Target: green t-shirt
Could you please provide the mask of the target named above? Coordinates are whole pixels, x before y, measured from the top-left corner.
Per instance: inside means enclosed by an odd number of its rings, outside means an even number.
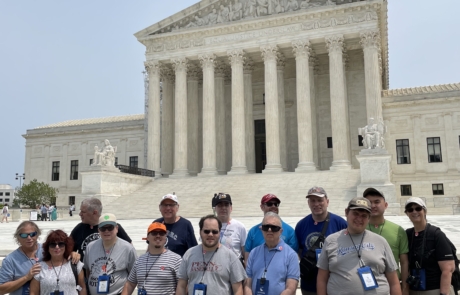
[[[399,258],[400,254],[406,254],[409,252],[407,235],[404,229],[400,226],[386,219],[383,224],[380,224],[377,228],[373,225],[369,224],[367,229],[375,233],[380,235],[385,238],[389,245],[393,253],[394,258],[397,264],[400,265],[400,260]],[[400,279],[400,272],[398,269],[398,276]]]

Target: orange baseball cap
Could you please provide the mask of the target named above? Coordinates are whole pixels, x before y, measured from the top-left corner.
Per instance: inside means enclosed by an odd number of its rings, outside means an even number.
[[[147,236],[150,232],[155,231],[160,231],[167,232],[166,226],[162,223],[156,222],[154,222],[150,224],[147,231]],[[148,238],[142,238],[142,240],[146,240]]]

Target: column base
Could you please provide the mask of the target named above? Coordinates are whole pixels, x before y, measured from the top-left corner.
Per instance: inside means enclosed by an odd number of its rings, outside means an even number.
[[[227,175],[235,175],[248,174],[248,171],[246,166],[232,166],[231,169],[232,170],[228,172]]]
[[[262,170],[262,173],[280,173],[284,172],[283,168],[282,168],[281,164],[270,164],[266,165],[264,170]]]
[[[214,176],[218,175],[217,169],[215,168],[202,168],[201,173],[198,173],[197,176],[200,177]]]
[[[190,175],[187,169],[175,169],[172,174],[169,175],[169,178],[178,178],[189,177]]]
[[[296,167],[295,172],[314,172],[318,170],[315,164],[316,163],[310,162],[302,162],[304,163],[299,163],[297,169]]]
[[[219,170],[217,171],[218,175],[227,175],[227,171],[225,170],[226,171],[222,171],[224,170],[220,171]]]
[[[255,174],[256,173],[255,169],[253,170],[248,170],[248,173],[251,174]]]
[[[351,164],[349,161],[345,160],[342,160],[338,161],[334,161],[333,160],[332,165],[330,168],[331,171],[336,171],[351,170],[352,168]]]

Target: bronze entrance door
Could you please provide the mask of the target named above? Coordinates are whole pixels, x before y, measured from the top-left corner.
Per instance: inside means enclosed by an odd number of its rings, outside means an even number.
[[[263,172],[261,171],[265,169],[266,161],[266,145],[265,124],[265,120],[256,120],[254,121],[255,131],[255,149],[256,169],[256,173],[261,173]]]

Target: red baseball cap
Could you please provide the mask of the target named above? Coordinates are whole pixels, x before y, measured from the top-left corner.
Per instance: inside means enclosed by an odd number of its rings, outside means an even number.
[[[281,202],[277,196],[273,194],[267,194],[263,196],[261,200],[261,204],[264,204],[274,199],[276,199],[280,204]]]

